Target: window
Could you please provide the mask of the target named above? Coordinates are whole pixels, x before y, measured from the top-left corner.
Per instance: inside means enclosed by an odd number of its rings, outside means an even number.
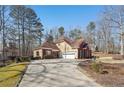
[[[37,51],[36,54],[36,56],[39,56],[39,51]]]

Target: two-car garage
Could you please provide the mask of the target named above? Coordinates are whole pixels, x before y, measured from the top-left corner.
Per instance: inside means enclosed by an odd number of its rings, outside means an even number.
[[[65,52],[67,53],[63,53],[62,56],[63,59],[75,59],[76,57],[76,52]]]

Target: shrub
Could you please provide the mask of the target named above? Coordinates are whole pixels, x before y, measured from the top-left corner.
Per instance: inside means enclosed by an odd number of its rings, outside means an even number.
[[[2,62],[0,62],[0,67],[4,67],[6,65]]]
[[[22,57],[23,62],[24,61],[28,61],[29,62],[31,60],[30,57]]]
[[[19,57],[15,60],[18,62],[29,62],[30,61],[30,57],[25,56],[23,57]]]
[[[92,61],[95,61],[96,60],[96,56],[92,56]]]
[[[19,62],[23,62],[22,61],[21,57],[17,57],[16,60],[17,64]]]
[[[102,64],[99,62],[100,63],[94,62],[91,64],[91,67],[95,72],[100,73],[102,70]]]
[[[95,52],[99,52],[99,49],[96,45]]]
[[[124,59],[124,55],[117,54],[112,57],[114,60],[123,60]]]

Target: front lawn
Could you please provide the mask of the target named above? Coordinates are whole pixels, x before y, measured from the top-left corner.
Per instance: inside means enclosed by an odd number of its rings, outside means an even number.
[[[16,87],[16,86],[20,79],[22,75],[22,74],[24,71],[28,63],[14,63],[5,67],[0,67],[0,87]]]

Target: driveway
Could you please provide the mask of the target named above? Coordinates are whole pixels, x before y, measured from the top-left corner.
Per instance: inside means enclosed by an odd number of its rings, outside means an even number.
[[[85,74],[81,73],[77,68],[78,61],[77,63],[76,60],[68,60],[58,59],[54,60],[54,59],[52,60],[44,60],[32,61],[30,65],[29,65],[25,74],[19,86],[22,87],[86,87],[95,86],[99,86],[99,84],[95,83],[92,79],[88,78]]]

